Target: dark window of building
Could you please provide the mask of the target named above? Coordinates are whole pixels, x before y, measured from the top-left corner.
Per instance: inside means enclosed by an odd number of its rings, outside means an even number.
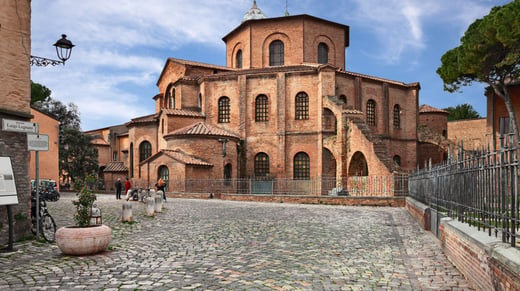
[[[293,175],[294,179],[303,179],[307,180],[310,179],[310,161],[309,156],[305,153],[304,152],[300,152],[295,155],[294,160],[294,166]]]
[[[510,118],[508,117],[500,117],[499,120],[499,131],[500,135],[502,135],[510,133]]]
[[[117,161],[117,151],[113,151],[113,161]]]
[[[132,142],[130,145],[130,159],[129,157],[130,163],[130,177],[134,177],[134,146]]]
[[[198,105],[199,109],[202,109],[202,96],[199,92],[198,101]]]
[[[296,95],[295,102],[295,119],[298,120],[305,120],[309,119],[309,100],[308,96],[305,92],[301,92]]]
[[[394,107],[393,112],[393,127],[396,129],[400,129],[400,116],[401,110],[399,105],[397,103]]]
[[[236,54],[236,68],[242,68],[242,50],[238,50]]]
[[[318,63],[321,64],[327,64],[328,62],[328,55],[329,51],[328,46],[324,43],[320,43],[318,46]]]
[[[255,106],[255,121],[268,121],[268,99],[266,95],[260,95],[256,97]]]
[[[164,119],[162,119],[161,122],[161,133],[164,134]]]
[[[343,102],[345,104],[347,104],[347,97],[344,95],[340,95],[339,100]]]
[[[158,179],[161,178],[163,179],[165,186],[165,191],[168,191],[169,185],[169,170],[167,166],[161,165],[158,170]]]
[[[284,65],[284,46],[283,42],[279,40],[274,40],[269,46],[269,66],[279,66]]]
[[[255,156],[254,161],[254,169],[255,177],[265,177],[269,175],[269,157],[267,154],[263,153],[259,153]]]
[[[393,158],[394,162],[399,166],[401,166],[401,157],[399,155],[395,155]]]
[[[444,129],[442,132],[442,136],[446,138],[447,138],[447,130]]]
[[[224,170],[224,184],[226,185],[230,185],[231,183],[232,171],[232,167],[229,163],[225,165]]]
[[[376,104],[374,100],[370,99],[371,100],[368,100],[366,107],[366,121],[369,126],[376,126]]]
[[[230,102],[229,98],[224,96],[219,99],[218,104],[218,122],[221,123],[229,123],[230,121]]]
[[[150,157],[152,152],[152,148],[150,142],[146,141],[144,141],[140,144],[139,149],[139,161],[141,162],[146,159]]]

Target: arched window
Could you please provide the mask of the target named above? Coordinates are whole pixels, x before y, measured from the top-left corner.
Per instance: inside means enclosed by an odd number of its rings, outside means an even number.
[[[268,121],[268,98],[267,96],[262,94],[256,97],[255,106],[255,121]]]
[[[294,179],[303,179],[307,180],[310,179],[310,161],[309,157],[306,153],[302,152],[300,152],[295,155],[293,165],[293,175]]]
[[[400,127],[400,118],[401,110],[399,105],[397,103],[394,107],[393,112],[393,126],[395,129],[399,129]]]
[[[342,94],[342,95],[339,96],[339,100],[343,102],[345,104],[347,104],[347,98],[346,96]]]
[[[224,96],[219,99],[218,104],[218,122],[221,123],[229,123],[230,121],[230,101],[228,97]]]
[[[305,92],[301,92],[296,95],[295,102],[295,119],[298,120],[305,120],[309,119],[309,100],[308,96]]]
[[[263,153],[259,153],[255,156],[254,161],[254,171],[255,177],[267,177],[269,174],[269,157],[267,154]]]
[[[161,134],[164,134],[164,119],[161,119]]]
[[[139,149],[139,161],[141,162],[146,159],[150,157],[152,152],[152,148],[150,142],[146,141],[144,141],[140,144]]]
[[[175,108],[175,87],[172,87],[169,95],[168,106],[168,108],[173,109]]]
[[[199,92],[198,99],[198,108],[201,109],[202,109],[202,96]]]
[[[318,46],[318,63],[321,64],[327,64],[328,62],[328,54],[329,50],[327,45],[324,43],[320,43]]]
[[[394,162],[399,166],[401,166],[401,157],[399,155],[395,155],[393,158]]]
[[[236,54],[236,68],[242,68],[242,50],[238,50]]]
[[[169,170],[167,166],[163,165],[161,165],[158,170],[158,177],[157,181],[160,178],[162,178],[165,184],[165,191],[167,192],[169,188]]]
[[[229,185],[231,184],[232,170],[232,165],[229,163],[225,165],[224,170],[224,181],[225,185]]]
[[[376,126],[376,104],[374,100],[370,99],[368,101],[366,105],[366,121],[369,126]]]
[[[279,66],[284,65],[284,46],[283,42],[279,40],[274,40],[276,41],[271,42],[269,46],[269,66]]]

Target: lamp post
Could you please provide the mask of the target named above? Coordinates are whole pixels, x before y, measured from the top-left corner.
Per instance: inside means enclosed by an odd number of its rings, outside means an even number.
[[[56,47],[56,51],[57,55],[60,60],[56,60],[35,56],[31,55],[30,62],[31,66],[35,65],[36,66],[46,66],[50,65],[55,66],[60,64],[64,64],[70,57],[72,49],[74,46],[70,40],[66,39],[66,35],[62,33],[62,38],[56,41],[54,45]]]

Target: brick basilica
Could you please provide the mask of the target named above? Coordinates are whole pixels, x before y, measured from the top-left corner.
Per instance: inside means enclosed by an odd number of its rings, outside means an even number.
[[[267,18],[254,2],[253,7],[246,13],[241,24],[222,38],[226,46],[226,67],[173,58],[167,59],[157,83],[159,93],[154,96],[155,113],[135,118],[123,125],[88,131],[99,150],[100,164],[107,190],[111,188],[116,177],[130,177],[136,185],[153,186],[159,177],[167,180],[167,191],[184,191],[172,181],[190,179],[284,178],[295,179],[312,179],[318,177],[331,177],[340,180],[346,177],[374,175],[383,176],[416,168],[418,161],[419,83],[406,83],[345,71],[345,50],[349,45],[349,26],[307,15],[299,15]]]

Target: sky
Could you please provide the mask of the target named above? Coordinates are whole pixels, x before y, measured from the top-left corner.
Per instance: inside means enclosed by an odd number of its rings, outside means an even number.
[[[159,93],[156,83],[168,57],[225,66],[225,44],[221,39],[239,25],[245,13],[251,8],[253,0],[153,0],[141,1],[119,0],[37,0],[32,2],[31,37],[32,55],[56,59],[54,44],[63,33],[75,44],[71,57],[64,66],[31,67],[31,80],[47,87],[52,91],[51,97],[67,104],[71,102],[79,107],[82,130],[90,130],[123,124],[138,116],[153,114],[155,110],[154,96]],[[484,84],[475,84],[457,93],[444,92],[442,81],[436,73],[442,54],[460,44],[460,40],[469,25],[477,19],[487,15],[492,7],[509,3],[504,0],[257,0],[257,4],[267,17],[282,17],[287,9],[290,15],[306,14],[350,26],[350,45],[346,50],[345,70],[406,83],[420,82],[419,103],[441,108],[469,103],[483,118],[486,114]]]

